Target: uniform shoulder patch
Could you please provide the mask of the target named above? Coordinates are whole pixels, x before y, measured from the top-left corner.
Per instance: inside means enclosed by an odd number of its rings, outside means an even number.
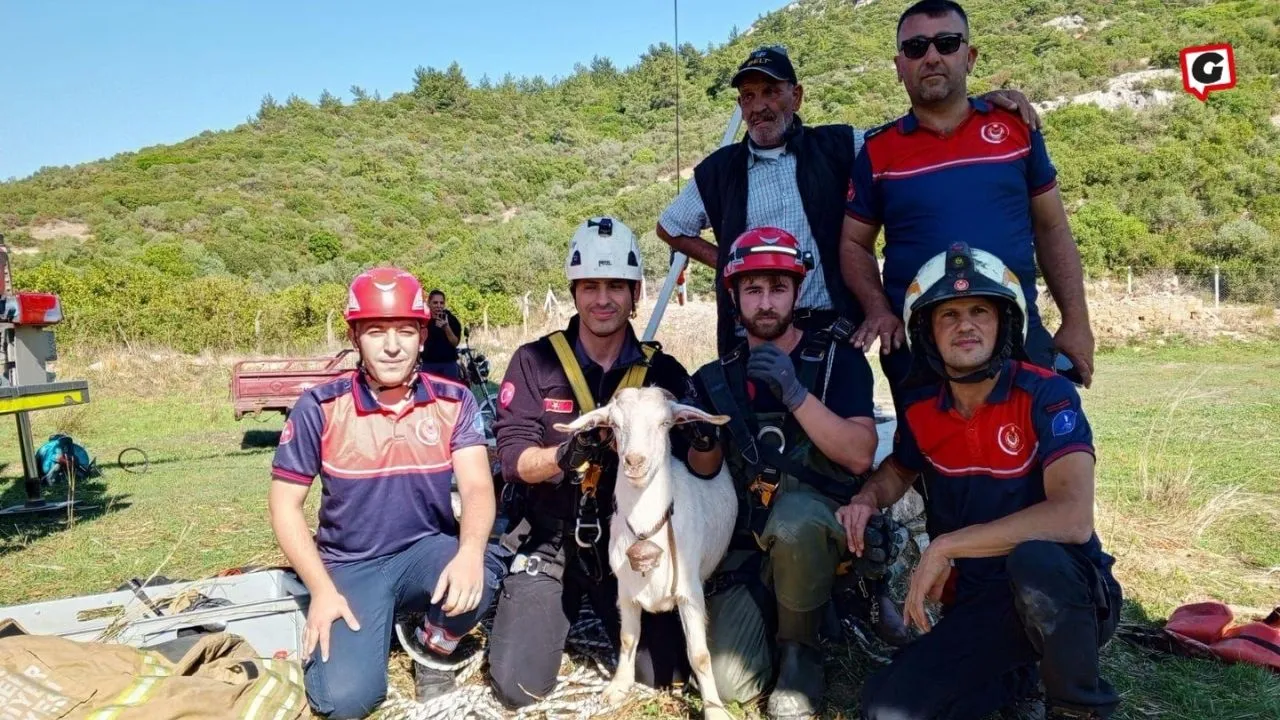
[[[1078,419],[1078,415],[1076,411],[1072,409],[1065,409],[1058,412],[1053,418],[1051,423],[1052,431],[1054,437],[1059,437],[1067,435],[1074,431],[1077,425]]]

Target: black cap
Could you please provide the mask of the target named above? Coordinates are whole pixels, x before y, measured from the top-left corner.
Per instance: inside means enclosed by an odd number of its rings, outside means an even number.
[[[731,81],[731,85],[736,88],[747,73],[755,71],[763,73],[777,80],[799,83],[792,64],[784,49],[777,47],[763,47],[753,51],[741,65]]]

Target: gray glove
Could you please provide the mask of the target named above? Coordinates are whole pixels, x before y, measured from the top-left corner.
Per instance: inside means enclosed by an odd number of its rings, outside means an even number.
[[[765,382],[776,397],[793,413],[802,404],[808,392],[799,381],[794,364],[788,355],[772,343],[764,343],[751,350],[747,371],[748,377]]]

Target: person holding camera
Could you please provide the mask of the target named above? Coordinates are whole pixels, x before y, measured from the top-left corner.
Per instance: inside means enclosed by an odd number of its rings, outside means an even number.
[[[430,374],[461,382],[462,378],[458,363],[458,346],[463,333],[461,324],[457,317],[447,309],[445,292],[434,288],[429,294],[428,301],[432,316],[432,321],[428,330],[420,361],[422,370]]]

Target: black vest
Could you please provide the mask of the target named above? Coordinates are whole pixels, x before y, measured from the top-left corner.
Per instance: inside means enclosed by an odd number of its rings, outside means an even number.
[[[839,245],[854,158],[853,130],[847,125],[828,125],[805,127],[797,116],[788,136],[787,149],[796,155],[796,178],[805,213],[816,242],[834,311],[857,326],[864,316],[859,303],[845,285],[840,271]],[[747,183],[748,139],[720,148],[696,166],[694,176],[710,224],[718,245],[716,280],[719,355],[727,354],[740,340],[735,337],[736,312],[729,294],[720,280],[732,242],[746,230]]]

